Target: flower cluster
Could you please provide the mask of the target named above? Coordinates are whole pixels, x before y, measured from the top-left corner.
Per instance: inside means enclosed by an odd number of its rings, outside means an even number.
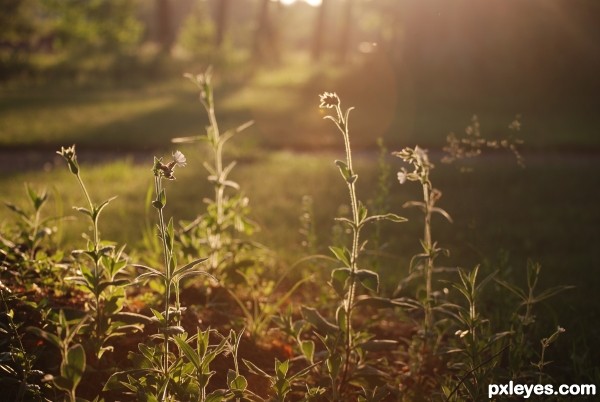
[[[417,146],[413,149],[409,148],[405,148],[401,151],[392,153],[393,155],[414,166],[414,170],[410,173],[403,167],[397,176],[400,184],[404,184],[406,180],[413,181],[419,181],[423,182],[428,181],[429,172],[434,166],[429,160],[427,153],[427,151]]]

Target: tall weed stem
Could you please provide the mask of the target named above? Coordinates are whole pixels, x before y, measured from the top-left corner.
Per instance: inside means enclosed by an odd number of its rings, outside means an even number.
[[[356,282],[357,262],[359,254],[359,247],[361,222],[359,214],[359,209],[355,185],[357,177],[353,170],[351,146],[349,137],[348,122],[349,113],[353,108],[346,109],[345,115],[342,111],[339,97],[334,93],[326,93],[321,96],[321,107],[332,108],[336,111],[337,117],[329,116],[326,117],[334,122],[343,136],[345,148],[346,159],[345,166],[343,162],[338,164],[346,181],[349,194],[352,213],[352,245],[350,253],[350,265],[349,288],[344,301],[344,307],[346,314],[345,343],[345,356],[341,380],[338,385],[340,394],[347,380],[349,369],[352,350],[352,316],[354,300],[356,289]]]

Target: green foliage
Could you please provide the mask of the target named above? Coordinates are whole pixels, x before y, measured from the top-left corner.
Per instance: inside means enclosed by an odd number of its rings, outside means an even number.
[[[423,212],[421,250],[410,262],[409,273],[395,292],[403,298],[386,298],[390,280],[384,264],[372,265],[371,255],[379,252],[384,231],[378,225],[374,235],[366,230],[368,224],[406,221],[386,208],[388,167],[383,163],[378,199],[367,207],[357,196],[358,173],[354,169],[348,122],[351,109],[344,111],[335,93],[321,94],[321,107],[335,111],[329,118],[343,135],[346,159],[334,161],[349,195],[349,211],[335,219],[341,234],[330,248],[331,256],[308,255],[282,271],[285,262],[249,238],[257,227],[249,218],[248,199],[239,191],[240,185],[229,177],[236,163],[224,164],[222,152],[227,141],[246,126],[221,134],[216,121],[210,72],[189,77],[197,86],[210,123],[205,136],[181,138],[175,142],[206,141],[212,154],[211,163],[204,163],[214,195],[195,221],[180,226],[164,215],[173,202],[168,188],[188,159],[178,150],[168,159],[155,157],[152,166],[154,185],[146,198],[148,206],[157,210],[156,232],[146,229],[146,242],[158,258],[141,256],[148,265],[130,264],[123,247],[101,239],[100,218],[114,198],[95,204],[84,182],[74,146],[60,150],[88,205],[74,208],[90,227],[85,246],[66,258],[51,239],[55,231],[43,212],[49,196],[26,187],[29,208],[6,204],[19,221],[0,237],[0,288],[3,304],[0,314],[0,380],[19,401],[61,397],[73,402],[94,391],[84,388],[96,374],[107,380],[95,399],[133,399],[143,401],[343,401],[379,402],[389,400],[481,400],[487,397],[487,385],[511,380],[530,383],[553,379],[548,353],[565,330],[560,326],[550,332],[538,317],[538,306],[569,287],[539,288],[540,264],[528,263],[525,289],[514,284],[496,268],[446,269],[437,266],[438,258],[449,253],[438,246],[432,231],[432,216],[439,215],[451,222],[450,215],[437,204],[441,196],[429,177],[434,166],[427,152],[418,146],[394,153],[412,168],[402,168],[398,175],[399,182],[418,182],[423,198],[403,204]],[[301,228],[308,254],[318,248],[314,216],[321,207],[305,197],[302,207]],[[272,321],[284,335],[281,356],[273,356],[273,366],[250,360],[246,345],[263,352],[281,341],[268,329]],[[329,261],[328,286],[317,286],[312,275],[297,275],[299,264],[317,259]],[[156,293],[144,299],[144,316],[127,310],[127,285],[133,281],[132,293]],[[210,313],[224,317],[217,330],[202,326],[213,318]],[[51,294],[63,273],[70,272],[60,294]],[[463,145],[483,146],[479,134],[471,134]],[[36,368],[44,355],[52,380]],[[128,350],[126,363],[105,351]],[[196,278],[194,292],[184,295],[186,281]],[[403,285],[423,276],[415,291]],[[223,287],[201,286],[218,277]],[[65,293],[73,305],[59,306]],[[195,298],[199,293],[207,297],[205,307]],[[58,352],[54,359],[41,353]],[[375,237],[375,251],[368,249]],[[24,293],[15,296],[11,288]],[[127,267],[137,270],[135,277]],[[38,286],[31,282],[43,278]]]
[[[77,285],[93,298],[88,305],[90,312],[89,316],[92,322],[92,332],[88,341],[99,362],[105,352],[114,350],[110,343],[113,338],[126,335],[128,332],[141,330],[140,324],[126,324],[119,315],[125,302],[125,287],[131,282],[124,271],[127,265],[127,258],[124,252],[125,246],[118,248],[111,244],[100,241],[99,220],[101,213],[107,205],[117,197],[113,197],[99,204],[93,202],[82,179],[74,145],[68,148],[62,147],[58,154],[64,158],[70,171],[76,178],[88,203],[88,207],[73,207],[77,211],[90,219],[92,236],[83,236],[88,239],[86,248],[75,250],[71,253],[77,262],[79,268],[76,275],[65,278]]]
[[[58,293],[64,292],[68,286],[64,280],[69,268],[63,263],[63,252],[58,249],[55,238],[58,231],[58,224],[64,219],[60,217],[46,216],[43,211],[49,198],[49,194],[45,189],[37,192],[26,183],[25,188],[29,203],[29,208],[23,208],[12,203],[5,201],[5,205],[17,218],[15,225],[6,229],[7,236],[0,234],[0,254],[2,258],[0,262],[0,278],[25,288],[29,288],[36,283],[53,288]]]
[[[0,296],[2,303],[0,307],[0,340],[0,350],[4,351],[0,355],[0,384],[2,388],[4,398],[8,400],[20,401],[33,400],[39,400],[47,389],[48,385],[44,383],[45,373],[35,368],[37,356],[25,348],[23,340],[25,333],[22,322],[16,321],[15,310],[8,305],[18,302],[18,298],[0,281]]]
[[[369,388],[385,382],[386,376],[384,372],[377,369],[368,358],[369,347],[373,345],[372,336],[366,329],[356,330],[353,325],[353,313],[357,303],[357,297],[360,287],[368,293],[377,293],[379,289],[379,275],[372,270],[360,268],[359,263],[360,254],[364,251],[364,245],[360,239],[360,231],[367,223],[382,220],[388,220],[394,222],[404,222],[404,218],[391,213],[370,216],[366,207],[358,200],[355,187],[358,177],[353,168],[348,125],[349,114],[352,108],[342,112],[339,97],[334,93],[326,92],[320,96],[320,108],[335,109],[335,115],[324,117],[334,122],[342,135],[345,145],[346,161],[334,161],[348,189],[352,214],[350,219],[342,217],[336,219],[351,229],[352,237],[351,248],[334,246],[329,248],[338,262],[343,267],[332,270],[330,284],[339,298],[334,322],[328,321],[317,309],[310,307],[301,307],[304,320],[311,325],[326,350],[323,360],[325,364],[324,371],[329,379],[329,398],[336,400],[356,396],[356,384]],[[312,363],[314,352],[314,343],[300,340],[301,329],[295,324],[287,324],[288,331],[296,338],[305,357]]]
[[[207,204],[206,213],[197,217],[195,221],[185,224],[179,236],[185,255],[187,250],[206,250],[208,257],[209,272],[218,275],[225,285],[241,264],[247,265],[251,260],[244,261],[244,252],[253,247],[251,243],[238,240],[237,234],[250,235],[256,230],[256,226],[248,217],[248,198],[240,194],[229,195],[229,193],[240,189],[240,185],[228,177],[236,164],[235,160],[225,166],[223,159],[223,152],[225,144],[238,133],[250,126],[252,122],[246,123],[233,130],[229,130],[221,134],[216,117],[213,93],[212,72],[210,67],[205,73],[197,75],[188,74],[184,76],[196,85],[199,91],[199,98],[207,113],[211,125],[207,127],[205,136],[189,137],[172,139],[176,143],[191,143],[199,141],[208,143],[212,154],[212,164],[205,162],[203,165],[210,175],[206,178],[214,190],[214,198],[204,200]]]
[[[67,49],[78,56],[88,55],[92,52],[124,53],[133,49],[133,46],[137,45],[141,36],[142,28],[140,23],[135,17],[135,2],[124,0],[109,1],[105,0],[79,1],[41,0],[47,12],[47,16],[53,23],[57,42],[57,46]]]
[[[178,43],[182,49],[186,51],[190,58],[198,60],[205,60],[212,55],[214,51],[213,47],[214,39],[214,25],[209,15],[206,2],[196,2],[194,10],[188,16],[184,21],[178,37]]]

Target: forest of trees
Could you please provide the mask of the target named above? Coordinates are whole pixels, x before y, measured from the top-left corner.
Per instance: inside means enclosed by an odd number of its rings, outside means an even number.
[[[590,94],[598,87],[597,71],[600,64],[599,23],[600,3],[593,0],[492,0],[484,2],[465,0],[448,1],[380,0],[323,0],[320,6],[312,6],[301,0],[287,5],[279,0],[89,0],[0,0],[0,76],[2,80],[64,70],[73,71],[94,64],[97,73],[116,70],[125,75],[128,70],[151,66],[154,70],[171,62],[224,63],[234,59],[258,65],[276,66],[301,53],[315,62],[338,64],[352,63],[372,53],[382,54],[392,62],[399,74],[410,70],[413,81],[428,88],[450,81],[476,90],[493,84],[517,90],[524,85],[556,84],[559,91],[583,91]],[[568,86],[560,77],[570,76]],[[495,83],[486,82],[493,76]]]

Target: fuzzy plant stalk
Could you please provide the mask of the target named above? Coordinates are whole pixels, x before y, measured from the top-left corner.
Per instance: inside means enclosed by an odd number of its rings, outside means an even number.
[[[218,254],[222,243],[221,235],[224,216],[225,190],[227,186],[226,177],[233,166],[231,165],[224,169],[223,158],[223,147],[227,137],[224,141],[221,136],[218,123],[215,112],[212,81],[212,69],[209,68],[205,73],[196,75],[187,74],[184,76],[196,84],[199,90],[199,98],[206,111],[209,121],[209,125],[206,139],[210,145],[213,156],[213,162],[212,166],[206,166],[207,170],[211,173],[209,180],[213,183],[215,198],[214,198],[216,209],[216,225],[214,233],[209,233],[209,245],[210,249],[209,262],[209,266],[212,272],[216,272],[219,262]]]
[[[235,135],[253,124],[251,120],[236,128],[221,133],[215,113],[215,104],[213,96],[212,71],[210,67],[206,72],[197,75],[187,74],[183,75],[194,83],[199,91],[199,99],[208,116],[209,124],[206,130],[206,135],[190,137],[173,138],[173,143],[184,143],[205,142],[209,144],[212,155],[212,163],[204,162],[203,165],[209,174],[207,178],[213,187],[214,193],[214,199],[208,200],[208,212],[203,216],[199,216],[195,221],[184,228],[184,234],[194,228],[201,228],[201,236],[207,237],[203,240],[208,246],[209,270],[214,273],[223,268],[223,257],[227,252],[227,248],[233,240],[232,230],[249,234],[255,226],[245,217],[245,211],[247,204],[247,198],[239,196],[229,197],[227,193],[228,188],[236,191],[240,189],[239,184],[229,179],[228,177],[235,165],[235,161],[225,164],[223,160],[224,145]]]
[[[344,366],[340,385],[345,383],[348,372],[350,356],[352,349],[352,314],[354,299],[356,291],[356,273],[358,269],[357,261],[359,256],[361,219],[359,215],[359,207],[356,192],[356,181],[358,176],[354,173],[352,161],[352,154],[349,133],[348,123],[349,113],[354,108],[348,108],[343,114],[340,100],[337,94],[326,92],[320,96],[320,108],[334,109],[335,116],[328,115],[325,118],[334,122],[343,137],[345,148],[346,162],[336,161],[345,179],[349,194],[352,217],[352,243],[349,260],[350,264],[350,281],[349,286],[344,303],[344,307],[346,315],[345,348],[346,355],[344,361]]]
[[[171,219],[168,228],[165,223],[164,214],[164,209],[166,205],[166,193],[163,184],[164,179],[171,180],[175,180],[174,171],[175,167],[182,167],[186,165],[186,158],[180,151],[176,151],[173,155],[173,160],[166,164],[163,163],[161,159],[155,157],[153,169],[156,199],[151,204],[157,209],[158,215],[159,238],[160,236],[163,248],[164,268],[163,278],[165,284],[164,307],[164,322],[166,326],[164,329],[164,342],[163,369],[165,378],[169,379],[169,331],[167,331],[171,318],[170,303],[173,280],[175,269],[175,264],[173,252],[174,239],[173,230],[173,224]],[[175,311],[179,325],[180,314],[179,291],[177,284],[175,291],[176,299]],[[165,396],[167,393],[167,387],[165,387]]]
[[[435,259],[440,252],[444,252],[446,250],[438,249],[432,239],[431,220],[434,213],[438,213],[445,217],[448,221],[452,222],[448,213],[442,209],[435,206],[437,201],[441,198],[441,191],[433,187],[430,178],[430,172],[435,166],[430,162],[426,151],[416,145],[415,148],[406,148],[399,152],[394,152],[393,155],[399,157],[405,162],[413,166],[413,171],[409,172],[403,167],[398,174],[398,179],[400,184],[404,184],[407,180],[420,182],[422,189],[423,201],[414,201],[408,202],[403,206],[408,207],[419,207],[423,212],[424,219],[422,245],[423,253],[418,256],[424,258],[424,270],[426,294],[425,309],[425,326],[426,330],[431,329],[434,321],[432,304],[433,298],[432,282]]]
[[[547,348],[558,339],[559,336],[566,331],[563,327],[558,326],[555,332],[554,332],[547,338],[543,338],[541,341],[541,348],[540,359],[538,363],[534,364],[532,363],[538,370],[538,383],[542,383],[543,377],[543,371],[545,366],[549,364],[545,359],[545,353]]]
[[[105,255],[109,248],[102,248],[99,232],[98,223],[101,212],[115,197],[109,199],[98,205],[94,204],[83,180],[81,176],[75,146],[76,145],[66,148],[62,147],[57,153],[63,157],[66,161],[70,171],[76,178],[81,188],[87,202],[88,208],[75,207],[76,210],[89,217],[92,225],[92,237],[91,242],[86,251],[77,251],[77,254],[85,254],[91,257],[93,261],[93,278],[92,283],[88,283],[88,288],[93,295],[93,302],[92,309],[95,313],[94,322],[94,336],[96,339],[97,354],[100,359],[102,352],[102,346],[104,337],[106,330],[103,326],[104,319],[103,315],[102,298],[103,288],[100,286],[103,273],[102,274],[101,257]]]

